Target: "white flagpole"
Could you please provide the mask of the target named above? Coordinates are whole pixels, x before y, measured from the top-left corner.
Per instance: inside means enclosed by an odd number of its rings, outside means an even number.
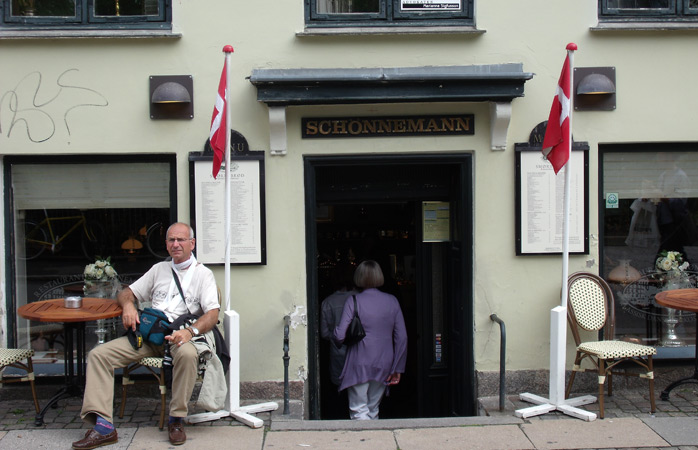
[[[567,53],[569,63],[568,74],[570,81],[570,93],[569,97],[567,150],[569,158],[564,167],[563,208],[562,253],[562,266],[561,299],[560,306],[551,310],[551,333],[550,360],[551,366],[549,387],[551,404],[562,404],[564,400],[565,388],[566,338],[567,323],[566,325],[568,291],[567,290],[567,283],[569,272],[569,225],[570,203],[570,186],[572,154],[572,140],[573,82],[573,61],[576,44],[573,49],[568,44]]]
[[[226,110],[225,125],[226,140],[225,149],[225,193],[224,197],[225,255],[224,275],[225,281],[225,303],[224,322],[225,332],[230,358],[230,363],[227,375],[228,390],[225,403],[228,409],[187,416],[187,422],[194,423],[215,420],[225,417],[231,417],[253,428],[259,428],[263,426],[263,420],[251,414],[272,411],[278,409],[278,403],[270,402],[244,406],[240,407],[240,321],[239,314],[231,309],[230,290],[231,232],[232,214],[231,210],[232,186],[230,181],[232,112],[230,100],[231,76],[231,56],[233,49],[232,45],[227,45],[222,49],[225,54],[226,81],[225,96],[225,106]]]
[[[231,193],[230,170],[231,157],[230,153],[232,120],[232,110],[230,102],[230,94],[231,79],[230,75],[231,67],[231,56],[233,49],[231,45],[227,45],[222,49],[225,53],[226,80],[225,97],[225,106],[226,110],[225,125],[225,194],[224,198],[225,204],[224,210],[225,242],[224,288],[225,290],[225,311],[230,311],[231,306],[230,297],[230,271],[231,249]]]
[[[596,414],[577,408],[579,406],[595,402],[596,398],[592,396],[585,396],[572,399],[565,399],[565,369],[566,359],[567,301],[568,297],[567,286],[569,267],[569,225],[570,203],[570,188],[572,153],[572,119],[574,88],[573,77],[573,53],[577,48],[576,44],[570,43],[567,47],[569,66],[570,89],[568,119],[569,128],[568,133],[568,152],[569,158],[564,167],[563,209],[562,252],[562,284],[560,305],[551,310],[549,394],[548,399],[532,394],[519,394],[522,400],[537,404],[537,406],[515,411],[516,416],[525,418],[546,413],[554,410],[558,410],[568,415],[588,421],[596,420]]]

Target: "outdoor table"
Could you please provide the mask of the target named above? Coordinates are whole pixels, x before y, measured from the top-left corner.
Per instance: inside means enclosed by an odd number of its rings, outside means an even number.
[[[672,308],[692,312],[698,312],[698,289],[693,288],[691,289],[679,289],[663,291],[656,294],[655,301],[660,305],[668,308]],[[670,391],[680,385],[688,383],[698,383],[698,340],[696,343],[695,366],[693,375],[689,377],[675,381],[662,391],[660,398],[663,400],[668,400]],[[698,337],[698,327],[697,329],[697,339]]]
[[[43,322],[62,322],[64,326],[65,370],[65,386],[54,395],[35,418],[35,425],[42,425],[44,415],[48,408],[61,399],[72,396],[82,396],[84,391],[85,379],[86,350],[85,345],[85,326],[86,322],[116,317],[122,314],[122,309],[116,300],[100,298],[87,297],[82,299],[82,306],[78,308],[65,308],[63,298],[40,301],[29,303],[18,308],[18,314],[25,319]],[[74,370],[73,340],[75,336],[77,347],[77,371]]]

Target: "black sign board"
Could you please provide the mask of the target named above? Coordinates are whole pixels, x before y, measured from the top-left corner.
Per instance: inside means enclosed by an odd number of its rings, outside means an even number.
[[[321,138],[389,137],[412,136],[455,135],[474,135],[474,114],[457,114],[454,115],[400,116],[390,117],[347,117],[325,118],[302,118],[302,139]]]

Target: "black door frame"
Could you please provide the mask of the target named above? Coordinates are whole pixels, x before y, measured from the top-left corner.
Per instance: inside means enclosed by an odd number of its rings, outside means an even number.
[[[460,277],[461,291],[454,293],[454,301],[459,303],[462,328],[471,332],[460,334],[461,341],[457,347],[460,354],[453,355],[453,360],[461,363],[458,370],[462,375],[462,382],[454,392],[459,397],[453,401],[465,415],[476,415],[476,392],[474,354],[474,312],[472,269],[473,265],[473,172],[472,153],[435,153],[433,154],[416,154],[328,156],[305,156],[303,160],[304,172],[306,227],[306,254],[308,333],[308,381],[307,400],[309,404],[309,419],[320,419],[320,401],[319,394],[320,360],[319,305],[320,301],[317,288],[318,284],[317,249],[316,204],[316,167],[356,165],[448,164],[458,165],[460,169],[460,186],[454,186],[455,190],[461,194],[458,210],[453,211],[455,228],[452,233],[457,237],[461,263],[454,276]]]

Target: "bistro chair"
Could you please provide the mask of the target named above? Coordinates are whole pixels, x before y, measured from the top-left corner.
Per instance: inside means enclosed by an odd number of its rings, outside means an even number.
[[[0,387],[5,383],[12,383],[29,381],[31,388],[36,413],[39,414],[40,410],[35,385],[35,379],[32,360],[34,353],[34,349],[20,349],[0,348],[0,372],[2,372],[2,376],[0,376]],[[20,369],[26,371],[26,376],[22,377],[4,377],[4,368],[11,367]],[[22,362],[26,360],[26,363]]]
[[[574,364],[566,390],[565,397],[569,398],[576,372],[598,372],[598,390],[600,411],[600,418],[604,419],[604,384],[607,385],[608,396],[612,396],[612,376],[617,375],[648,378],[651,412],[655,412],[654,381],[652,355],[656,354],[656,348],[614,339],[615,314],[613,294],[608,284],[597,275],[585,272],[578,272],[571,275],[568,280],[568,320],[577,348]],[[582,341],[579,329],[597,333],[597,340]],[[620,370],[619,364],[631,362],[642,368],[640,372],[631,372],[626,369]],[[594,366],[594,368],[581,369],[581,364],[587,358]]]
[[[155,379],[158,384],[161,398],[161,406],[159,428],[163,429],[166,410],[166,397],[167,389],[165,383],[165,379],[163,367],[163,357],[147,357],[131,364],[123,369],[122,382],[122,395],[119,418],[123,418],[126,402],[127,395],[126,388],[130,385],[140,383],[152,383],[153,379],[147,376],[145,380],[134,381],[130,379],[130,374],[143,366]],[[217,289],[219,306],[221,305],[222,294],[220,288]]]
[[[165,383],[165,378],[163,368],[163,357],[146,357],[136,362],[131,364],[123,369],[122,380],[122,391],[121,404],[119,414],[119,418],[123,418],[126,403],[127,393],[127,386],[134,384],[147,383],[152,383],[153,379],[149,377],[145,380],[132,380],[130,376],[133,371],[143,367],[154,377],[159,387],[161,406],[159,425],[159,430],[163,429],[166,410],[166,395],[167,391]]]

